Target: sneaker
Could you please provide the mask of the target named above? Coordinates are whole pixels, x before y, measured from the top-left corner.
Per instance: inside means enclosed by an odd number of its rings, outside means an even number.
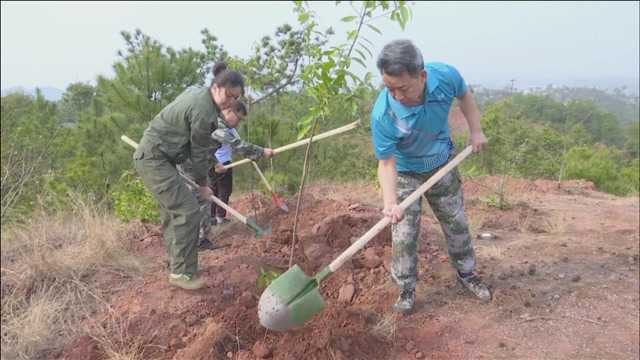
[[[196,290],[201,288],[205,285],[201,278],[197,276],[185,274],[169,274],[169,282],[171,285],[179,287],[186,290]]]
[[[485,302],[491,301],[492,297],[491,292],[487,286],[482,280],[481,278],[474,273],[468,276],[463,277],[457,272],[457,278],[460,284],[474,295],[481,300]]]
[[[415,289],[406,289],[402,290],[396,302],[393,306],[394,311],[399,313],[406,314],[410,313],[413,308],[415,304]]]

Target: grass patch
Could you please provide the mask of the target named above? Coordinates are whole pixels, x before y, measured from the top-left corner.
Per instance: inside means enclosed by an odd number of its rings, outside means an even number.
[[[132,242],[128,236],[126,226],[111,215],[74,198],[74,207],[66,213],[49,214],[43,211],[38,212],[29,220],[22,224],[3,227],[1,240],[2,250],[0,254],[2,262],[1,283],[2,324],[1,355],[3,359],[36,359],[49,357],[72,337],[84,331],[79,324],[94,313],[108,293],[101,291],[97,285],[100,275],[117,276],[121,282],[143,273],[142,261],[131,252]]]

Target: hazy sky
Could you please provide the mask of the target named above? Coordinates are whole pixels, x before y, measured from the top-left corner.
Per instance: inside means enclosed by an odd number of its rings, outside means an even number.
[[[468,82],[492,86],[506,86],[510,79],[516,79],[516,87],[543,86],[548,83],[605,78],[638,78],[639,60],[639,2],[419,2],[413,5],[413,19],[404,32],[395,24],[383,21],[375,24],[384,31],[382,36],[370,31],[365,35],[376,44],[375,55],[387,41],[397,38],[411,38],[421,49],[427,61],[435,60],[451,63],[459,69]],[[135,3],[131,2],[102,3],[64,2],[3,2],[1,6],[1,85],[3,89],[14,86],[53,86],[64,90],[70,82],[94,80],[98,74],[111,76],[117,50],[124,47],[119,31],[139,29],[164,44],[176,48],[191,47],[202,50],[200,30],[207,27],[217,36],[231,54],[245,56],[249,54],[255,41],[268,34],[272,34],[276,26],[286,22],[297,24],[290,2],[156,2]],[[331,2],[311,4],[319,15],[322,28],[332,25],[343,40],[346,27],[338,20],[352,13],[348,2],[337,5]],[[368,59],[369,70],[375,73],[375,59]]]

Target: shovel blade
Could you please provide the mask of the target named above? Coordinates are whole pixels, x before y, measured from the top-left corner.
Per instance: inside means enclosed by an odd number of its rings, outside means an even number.
[[[257,223],[256,219],[252,217],[246,219],[246,225],[250,228],[255,232],[257,238],[259,238],[263,236],[268,236],[272,234],[272,230],[270,225],[266,228],[261,228]]]
[[[272,200],[275,205],[285,212],[289,213],[289,209],[288,205],[284,199],[274,192],[272,192]]]
[[[309,277],[301,270],[299,266],[295,265],[294,266],[274,280],[265,290],[261,296],[258,307],[258,313],[260,322],[263,327],[276,331],[285,331],[300,327],[308,320],[324,309],[325,303],[318,289],[318,281],[313,277]]]

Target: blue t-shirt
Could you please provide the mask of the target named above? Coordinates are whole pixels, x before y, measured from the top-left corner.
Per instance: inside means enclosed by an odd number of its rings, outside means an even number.
[[[454,98],[463,96],[467,91],[467,85],[459,73],[453,66],[442,63],[435,62],[424,65],[428,76],[425,86],[425,100],[423,104],[412,107],[405,106],[393,98],[387,88],[381,91],[374,106],[371,116],[372,137],[376,156],[379,161],[395,156],[397,171],[408,171],[421,173],[430,171],[440,166],[446,162],[453,148],[448,123],[448,114]]]

